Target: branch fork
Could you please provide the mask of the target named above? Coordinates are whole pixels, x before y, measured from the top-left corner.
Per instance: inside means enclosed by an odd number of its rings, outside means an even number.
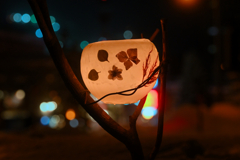
[[[144,156],[139,138],[137,133],[136,126],[136,121],[140,114],[146,100],[147,96],[141,99],[139,104],[133,114],[129,117],[129,121],[130,129],[127,130],[121,126],[116,122],[92,99],[88,91],[86,91],[77,78],[71,68],[67,60],[56,36],[53,30],[49,14],[46,0],[28,0],[29,3],[34,13],[35,17],[42,32],[44,41],[55,64],[59,72],[67,87],[71,92],[75,98],[84,109],[98,122],[100,126],[110,134],[121,142],[127,147],[131,154],[132,160],[144,160]],[[159,106],[160,125],[160,132],[162,131],[163,121],[163,106]],[[157,152],[160,145],[159,144],[162,135],[158,133],[157,143],[156,143],[154,151]],[[159,31],[158,28],[154,33],[150,40],[153,40]],[[163,75],[159,77],[165,77],[166,67],[162,67]],[[156,157],[152,153],[151,158],[152,160]],[[164,96],[160,94],[161,101]],[[165,60],[163,57],[162,61],[165,62]],[[162,78],[161,79],[161,87],[164,83],[162,85]],[[162,56],[164,57],[164,51]],[[165,91],[164,87],[162,91]],[[85,105],[89,103],[91,105]]]

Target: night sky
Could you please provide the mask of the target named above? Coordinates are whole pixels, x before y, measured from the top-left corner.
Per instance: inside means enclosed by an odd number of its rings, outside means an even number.
[[[130,30],[133,34],[133,38],[140,38],[141,32],[145,38],[150,38],[155,29],[160,27],[160,18],[167,18],[167,27],[168,53],[171,64],[170,67],[170,72],[177,75],[181,72],[181,67],[182,57],[185,53],[193,51],[200,55],[205,62],[207,67],[211,67],[215,55],[209,52],[209,46],[213,44],[214,37],[208,34],[209,28],[214,25],[212,2],[211,0],[180,0],[153,0],[149,1],[119,0],[92,0],[78,1],[74,0],[68,1],[48,0],[48,4],[50,15],[54,16],[61,27],[57,33],[58,39],[64,41],[66,49],[78,46],[77,49],[81,51],[79,46],[81,41],[85,40],[89,42],[96,42],[101,37],[105,37],[110,40],[117,39],[124,39],[123,34],[125,30]],[[231,47],[232,56],[236,60],[239,56],[239,30],[238,32],[240,16],[239,10],[240,4],[240,0],[220,0],[220,24],[219,33],[223,40],[226,28],[230,28],[234,33],[231,37],[232,42]],[[29,5],[26,0],[17,1],[13,0],[1,2],[0,6],[1,10],[1,22],[0,29],[8,30],[25,33],[34,36],[35,32],[38,28],[37,24],[9,23],[7,17],[13,13],[27,13],[31,15],[33,13]],[[161,50],[161,34],[159,34],[154,41],[155,44],[159,51]]]

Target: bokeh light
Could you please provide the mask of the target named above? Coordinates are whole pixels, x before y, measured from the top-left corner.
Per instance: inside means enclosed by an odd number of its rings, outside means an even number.
[[[74,110],[72,109],[68,109],[65,115],[66,117],[66,119],[71,120],[73,120],[74,119],[76,115]]]
[[[24,91],[20,89],[21,90],[17,90],[15,93],[15,97],[19,100],[22,100],[25,96],[25,92]]]
[[[43,35],[40,29],[37,29],[35,33],[35,34],[38,38],[42,38],[43,36]]]
[[[156,108],[158,108],[158,92],[155,90],[151,90],[148,94],[146,101],[144,105],[144,107],[151,107],[149,106]]]
[[[178,3],[175,4],[182,6],[183,7],[192,7],[197,6],[197,4],[201,1],[199,0],[174,0]]]
[[[64,45],[62,41],[59,41],[59,43],[61,47],[62,49]]]
[[[47,104],[46,106],[47,103],[46,102],[42,102],[40,105],[40,110],[43,112],[47,112],[48,108],[47,110]]]
[[[54,16],[50,16],[51,23],[57,22],[56,21],[56,20]]]
[[[60,114],[59,116],[60,120],[58,124],[58,128],[60,129],[64,127],[65,127],[66,123],[65,121],[65,117],[64,116]]]
[[[57,103],[53,101],[49,101],[51,102],[42,102],[40,105],[40,110],[43,112],[50,112],[54,111],[57,107]]]
[[[158,79],[157,79],[153,88],[154,89],[156,89],[158,86]]]
[[[131,31],[130,30],[126,30],[123,35],[125,39],[131,39],[133,35]]]
[[[104,109],[105,112],[109,115],[109,114],[108,110]]]
[[[53,101],[47,103],[48,111],[54,111],[57,107],[57,103]]]
[[[81,49],[83,49],[90,43],[87,41],[82,41],[80,44]]]
[[[143,118],[148,120],[152,118],[153,118],[153,115],[154,117],[157,113],[157,109],[153,107],[146,107],[144,108],[143,108],[141,112],[143,117]]]
[[[100,41],[108,40],[104,37],[101,37],[97,40]]]
[[[72,128],[76,128],[79,124],[78,120],[77,119],[73,119],[69,121],[69,123]]]
[[[53,29],[56,33],[60,28],[60,24],[56,22],[55,22],[53,23],[52,24]]]
[[[32,23],[35,23],[33,24],[37,23],[34,13],[32,16],[31,14],[31,19],[30,19]]]
[[[137,107],[139,105],[140,101],[140,100],[135,103],[134,103]]]
[[[50,121],[50,118],[47,116],[42,116],[40,120],[41,124],[44,125],[48,125]]]
[[[26,23],[30,22],[31,18],[29,14],[23,14],[21,18],[22,22]]]
[[[219,32],[219,29],[217,27],[213,26],[208,29],[208,34],[212,36],[216,36]]]
[[[14,22],[18,22],[16,23],[21,22],[21,19],[22,15],[20,13],[16,13],[13,15],[13,18]]]
[[[51,128],[56,128],[57,127],[59,122],[60,122],[60,117],[57,115],[53,115],[50,120],[49,125]]]
[[[140,102],[140,100],[138,101],[132,104],[134,104],[134,106],[135,104],[137,107]],[[123,104],[126,105],[131,105],[129,104]]]

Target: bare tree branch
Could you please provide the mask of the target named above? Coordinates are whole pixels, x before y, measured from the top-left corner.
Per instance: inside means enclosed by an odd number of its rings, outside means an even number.
[[[150,157],[150,160],[154,160],[159,150],[162,140],[163,130],[164,112],[165,105],[166,87],[166,82],[167,68],[166,51],[166,46],[165,29],[165,20],[161,19],[162,35],[162,47],[163,51],[162,56],[162,61],[160,79],[161,84],[160,85],[159,98],[158,115],[158,126],[157,137],[155,145],[152,152],[149,157]]]
[[[37,1],[39,8],[40,6],[40,9],[42,12],[43,17],[48,28],[51,33],[54,34],[54,31],[52,25],[51,19],[48,17],[50,17],[49,12],[47,8],[48,8],[47,6],[47,2],[44,0],[37,0],[36,3]]]
[[[158,27],[150,38],[149,40],[152,41],[154,40],[159,31]]]
[[[136,126],[136,121],[141,112],[142,109],[145,103],[147,96],[147,94],[145,97],[141,99],[138,105],[133,114],[128,118],[130,118],[129,122],[130,120],[130,127],[132,123],[135,123]]]
[[[126,145],[131,154],[133,160],[143,160],[144,156],[139,138],[137,133],[136,126],[136,121],[142,109],[145,102],[147,96],[141,99],[140,103],[133,114],[129,119],[130,127],[129,131],[122,127],[111,118],[97,103],[93,103],[94,101],[90,96],[87,90],[84,89],[84,88],[78,80],[69,64],[61,47],[52,27],[51,21],[49,15],[46,0],[28,0],[29,3],[33,11],[39,26],[42,32],[44,41],[55,64],[65,84],[79,103],[99,124],[99,125],[114,137]],[[152,41],[158,33],[158,28],[151,37],[150,40]],[[92,103],[92,105],[84,105]]]
[[[125,144],[127,141],[127,130],[122,127],[117,123],[97,104],[86,106],[84,102],[91,103],[95,101],[89,96],[91,95],[87,94],[86,95],[86,91],[78,80],[71,68],[57,39],[55,34],[50,32],[49,30],[49,26],[47,25],[46,20],[49,24],[50,19],[48,15],[48,13],[45,13],[47,9],[46,2],[45,0],[38,0],[40,1],[32,0],[28,0],[29,3],[33,11],[38,22],[40,28],[43,34],[43,37],[46,45],[59,72],[65,83],[65,84],[79,103],[102,127],[114,137]],[[39,3],[41,3],[41,7],[39,7]]]

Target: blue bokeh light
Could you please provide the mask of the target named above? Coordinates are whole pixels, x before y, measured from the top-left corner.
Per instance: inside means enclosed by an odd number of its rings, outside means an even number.
[[[51,23],[57,22],[56,21],[56,20],[54,16],[50,16]]]
[[[158,86],[158,79],[157,79],[155,84],[153,88],[154,89],[156,89]]]
[[[19,22],[21,22],[21,17],[23,16],[19,13],[15,13],[13,16],[13,20],[18,23]]]
[[[146,119],[150,119],[157,114],[157,109],[153,107],[144,107],[141,112],[144,118]]]
[[[40,29],[37,29],[35,33],[35,34],[38,38],[42,38],[43,36],[43,35]]]
[[[44,125],[48,125],[50,121],[50,118],[47,116],[42,116],[40,120],[41,124]]]
[[[26,23],[30,22],[31,18],[29,14],[23,14],[21,18],[22,22]]]
[[[59,43],[61,47],[62,49],[64,45],[62,41],[59,41]]]
[[[126,30],[123,35],[125,39],[131,39],[133,35],[131,31],[130,30]]]
[[[134,103],[137,107],[140,102],[140,100],[138,101],[135,103]]]
[[[90,43],[87,41],[82,41],[80,44],[81,49],[83,49]]]
[[[76,119],[74,119],[69,122],[69,123],[72,128],[76,128],[79,124],[78,120]]]
[[[55,22],[53,23],[52,24],[53,29],[56,33],[60,28],[60,24],[56,22]]]

